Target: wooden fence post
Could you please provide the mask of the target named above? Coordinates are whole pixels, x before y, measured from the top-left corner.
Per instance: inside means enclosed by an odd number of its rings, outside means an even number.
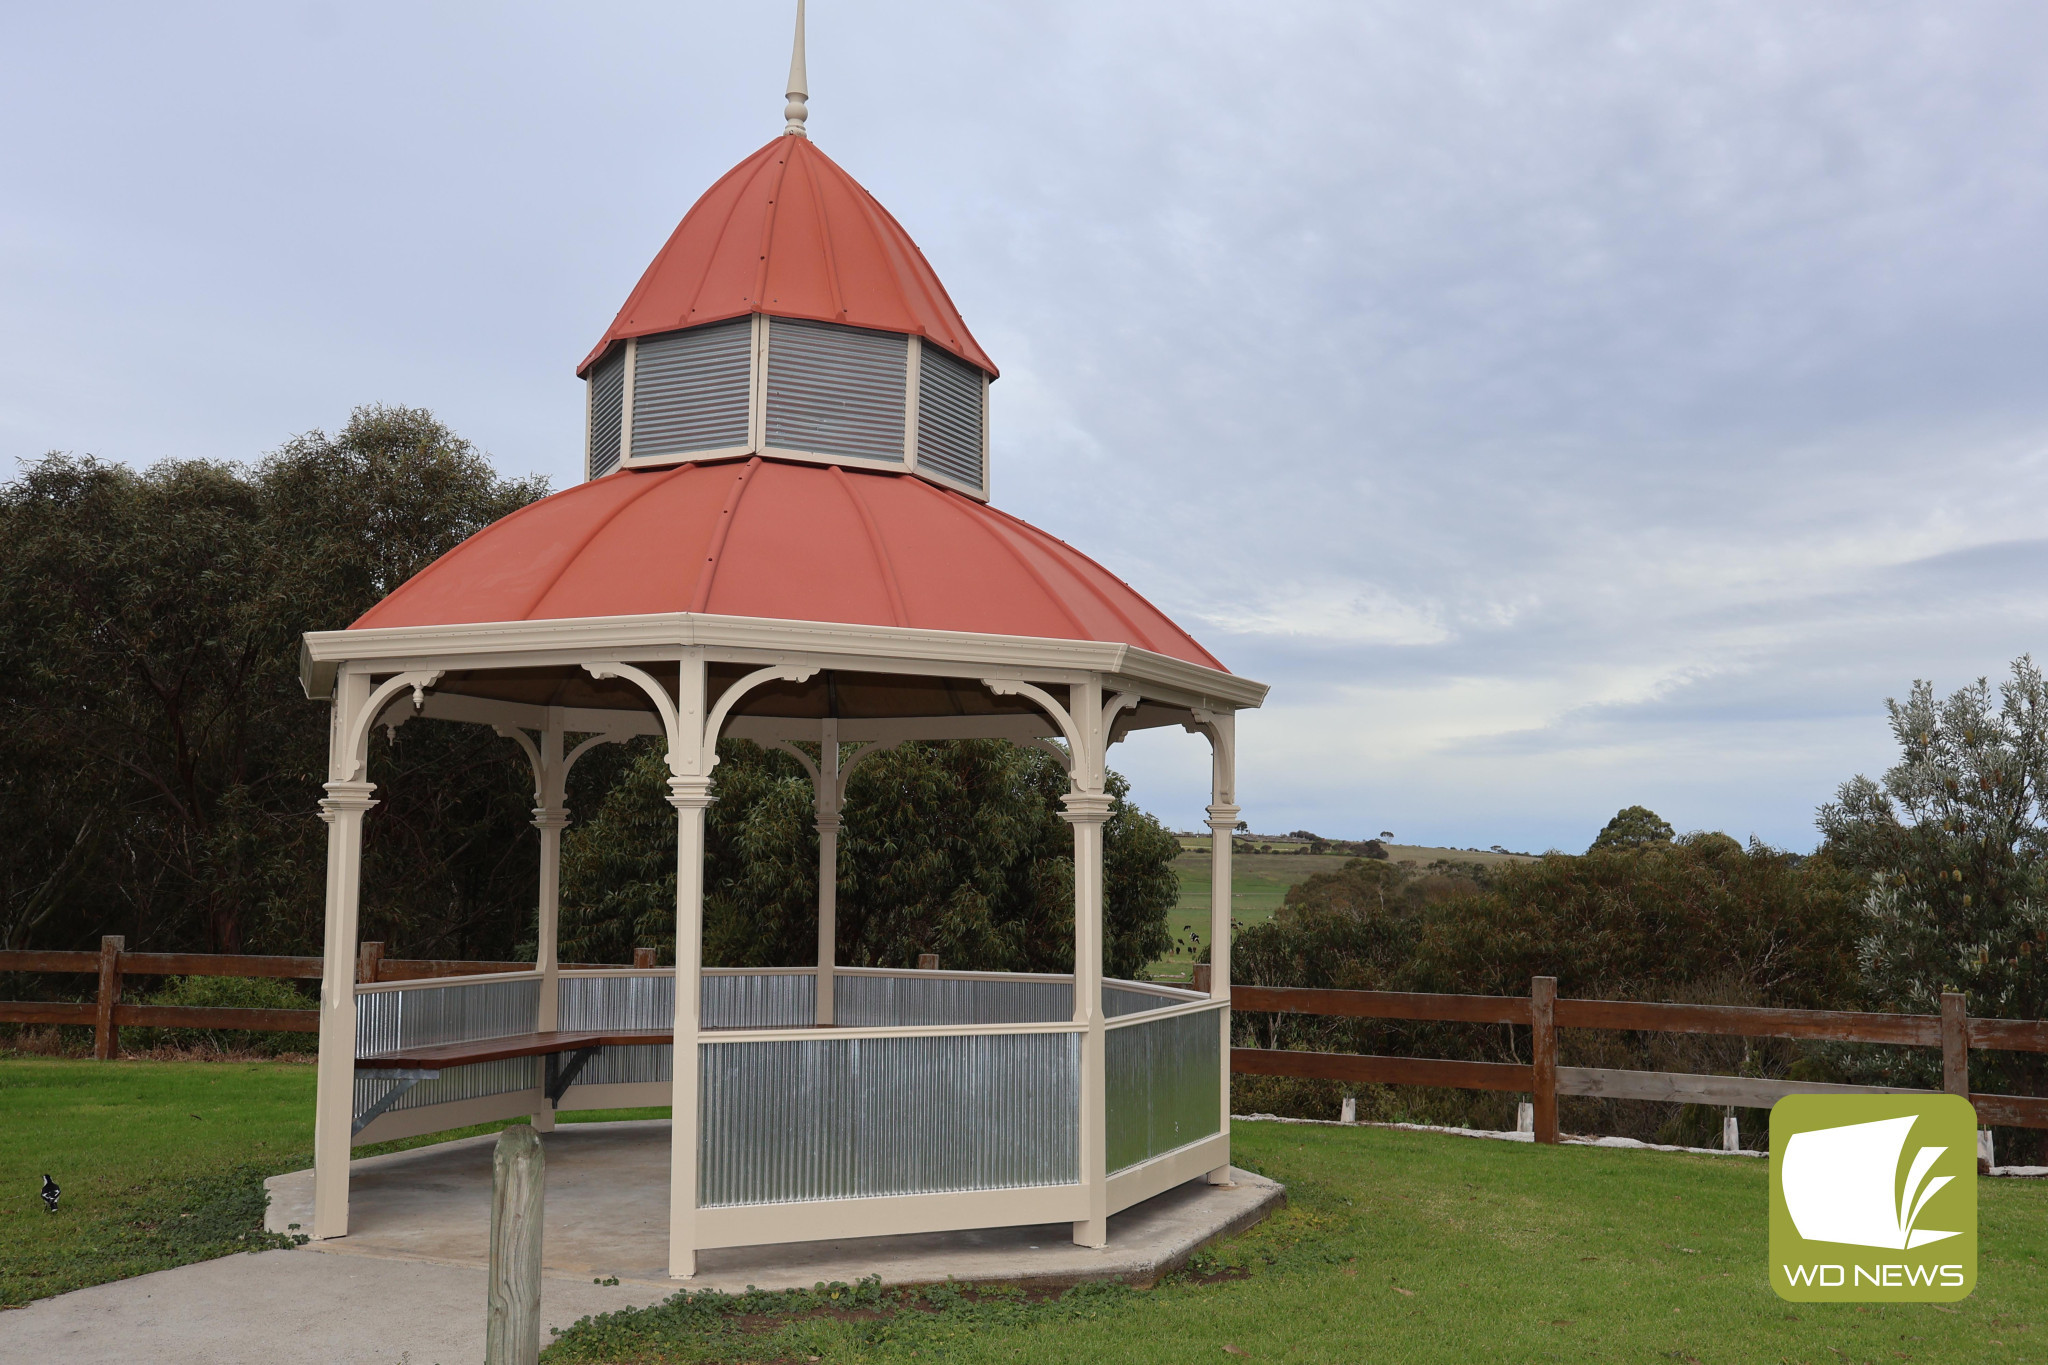
[[[939,956],[935,953],[919,953],[917,960],[917,970],[935,971],[939,969]]]
[[[1191,989],[1199,994],[1208,995],[1212,988],[1212,964],[1194,964],[1192,971]]]
[[[494,1152],[487,1301],[486,1365],[537,1365],[540,1341],[540,1289],[545,1168],[541,1139],[531,1124],[515,1124],[501,1131]]]
[[[359,943],[357,966],[357,984],[375,984],[379,978],[385,946],[382,942],[367,941]]]
[[[96,1002],[95,1037],[95,1058],[99,1060],[113,1060],[119,1056],[118,1030],[114,1021],[114,1010],[120,999],[122,988],[120,957],[125,945],[124,936],[103,936],[98,967],[98,992]]]
[[[650,969],[657,966],[657,950],[652,947],[634,947],[632,955],[632,967],[636,969]]]
[[[1965,998],[1962,993],[1944,992],[1940,1002],[1940,1028],[1943,1070],[1943,1088],[1946,1092],[1968,1098],[1970,1094],[1968,1060],[1968,1037]]]
[[[1554,977],[1540,976],[1532,978],[1530,1002],[1532,1033],[1532,1052],[1534,1141],[1541,1143],[1556,1144],[1559,1140],[1557,1099],[1557,1057],[1554,1018],[1555,1013],[1556,981]]]

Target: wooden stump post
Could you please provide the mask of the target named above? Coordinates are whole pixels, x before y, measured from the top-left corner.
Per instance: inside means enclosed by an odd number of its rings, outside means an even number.
[[[494,1152],[487,1305],[486,1365],[536,1365],[540,1347],[540,1283],[544,1197],[544,1153],[539,1135],[530,1124],[516,1124],[501,1131]]]
[[[382,942],[366,941],[359,944],[357,964],[357,984],[375,984],[379,979],[385,946]]]
[[[637,969],[651,969],[657,967],[657,950],[652,947],[634,947],[632,955],[632,968]]]
[[[1533,1108],[1534,1138],[1537,1143],[1556,1144],[1559,1140],[1557,1100],[1557,1056],[1554,1018],[1556,982],[1554,977],[1540,976],[1532,979],[1530,1003],[1532,1034]]]
[[[120,959],[125,943],[124,936],[104,936],[101,942],[95,1024],[95,1058],[99,1060],[113,1060],[119,1056],[118,1032],[114,1012],[122,991]]]
[[[1205,995],[1210,994],[1212,987],[1212,965],[1207,963],[1193,965],[1191,987],[1197,993]]]
[[[1943,1068],[1943,1088],[1946,1092],[1968,1098],[1970,1094],[1968,1067],[1968,1043],[1965,998],[1961,993],[1944,992],[1940,1002],[1940,1028]]]
[[[920,953],[917,959],[917,970],[934,971],[939,970],[939,956],[935,953]]]

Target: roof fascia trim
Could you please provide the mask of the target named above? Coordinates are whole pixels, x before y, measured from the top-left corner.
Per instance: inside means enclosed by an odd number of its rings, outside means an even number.
[[[508,656],[602,654],[608,657],[653,657],[685,646],[727,651],[767,651],[781,657],[793,652],[900,665],[957,665],[985,676],[1012,670],[1100,673],[1142,684],[1153,683],[1227,709],[1260,706],[1268,685],[1122,643],[687,613],[307,632],[303,639],[304,673],[319,674],[322,665],[375,664],[460,655],[510,663]]]

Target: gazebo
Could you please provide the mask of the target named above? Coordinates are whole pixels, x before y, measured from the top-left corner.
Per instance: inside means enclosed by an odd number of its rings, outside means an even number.
[[[1078,1244],[1105,1246],[1109,1215],[1194,1179],[1228,1179],[1229,877],[1236,712],[1264,699],[1125,583],[1069,545],[989,505],[987,393],[996,373],[916,245],[881,205],[807,138],[801,27],[784,132],[719,179],[682,220],[586,360],[586,480],[479,531],[346,628],[304,637],[307,695],[333,701],[325,818],[329,828],[312,1235],[348,1234],[350,1151],[357,1145],[527,1114],[547,1130],[556,1111],[670,1104],[669,1274],[690,1277],[700,1249],[1069,1221]],[[1065,976],[840,966],[835,947],[836,844],[848,774],[868,756],[907,741],[975,737],[1049,748],[1071,776],[1064,814],[1074,833],[1074,970]],[[537,961],[530,972],[362,985],[355,982],[363,820],[377,803],[365,770],[372,729],[423,719],[490,726],[523,751],[534,772],[540,851]],[[1102,847],[1108,750],[1134,729],[1171,726],[1205,737],[1211,749],[1212,965],[1205,991],[1103,978]],[[568,769],[593,746],[642,736],[665,743],[679,839],[674,968],[563,969],[557,961],[558,873]],[[705,968],[701,952],[704,831],[721,737],[791,752],[814,780],[820,865],[816,964],[760,971]]]

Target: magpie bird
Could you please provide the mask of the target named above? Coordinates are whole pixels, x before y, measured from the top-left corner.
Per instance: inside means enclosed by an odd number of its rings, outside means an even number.
[[[60,1186],[46,1173],[42,1181],[41,1196],[48,1211],[53,1214],[57,1212],[60,1193]]]

